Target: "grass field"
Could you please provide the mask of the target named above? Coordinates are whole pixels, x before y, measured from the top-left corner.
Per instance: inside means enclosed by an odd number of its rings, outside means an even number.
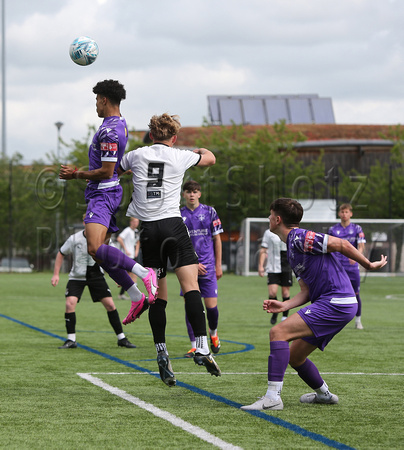
[[[157,373],[156,356],[146,314],[124,330],[137,349],[119,348],[102,304],[92,304],[87,290],[77,308],[77,349],[61,350],[57,348],[65,340],[64,313],[64,290],[68,275],[63,276],[58,287],[51,287],[51,273],[37,274],[1,274],[0,279],[1,380],[0,411],[0,448],[15,449],[100,449],[163,448],[168,449],[211,448],[280,449],[319,448],[404,449],[404,404],[402,394],[404,383],[404,278],[368,277],[362,284],[364,330],[355,330],[352,322],[322,352],[316,351],[312,357],[331,389],[340,399],[339,405],[304,405],[299,403],[299,397],[310,390],[290,368],[287,372],[282,396],[285,407],[283,411],[243,413],[238,407],[253,402],[266,393],[269,320],[270,316],[262,311],[262,301],[266,296],[265,279],[226,275],[219,281],[220,335],[222,349],[216,359],[223,373],[220,378],[211,377],[205,370],[182,356],[189,348],[184,321],[184,309],[177,282],[171,273],[168,278],[171,297],[168,305],[167,345],[178,382],[176,387],[169,388],[162,383]],[[115,300],[122,320],[129,308],[129,301]],[[111,282],[113,294],[117,299],[118,289]]]

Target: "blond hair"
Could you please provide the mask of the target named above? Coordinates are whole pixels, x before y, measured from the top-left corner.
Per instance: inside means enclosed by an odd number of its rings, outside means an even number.
[[[179,120],[179,116],[175,115],[170,115],[165,113],[159,116],[155,115],[150,119],[149,125],[149,129],[154,141],[165,141],[172,138],[173,136],[177,135],[181,127]]]

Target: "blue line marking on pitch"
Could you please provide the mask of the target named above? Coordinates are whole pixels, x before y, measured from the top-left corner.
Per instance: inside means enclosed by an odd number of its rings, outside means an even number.
[[[354,450],[354,448],[328,438],[319,434],[311,432],[299,426],[283,420],[277,417],[271,416],[261,411],[243,411],[246,413],[264,420],[271,423],[282,427],[295,433],[321,443],[330,447],[342,450]],[[138,365],[121,359],[99,351],[87,346],[77,343],[78,347],[102,357],[125,366],[153,376],[160,380],[160,375]],[[177,386],[187,389],[198,394],[238,409],[243,405],[226,398],[177,380]],[[44,334],[64,341],[64,337],[58,335],[36,327],[0,313],[0,317],[2,317],[13,322]],[[249,344],[243,344],[247,347],[242,351],[247,351]],[[227,341],[229,342],[236,343],[235,341]]]

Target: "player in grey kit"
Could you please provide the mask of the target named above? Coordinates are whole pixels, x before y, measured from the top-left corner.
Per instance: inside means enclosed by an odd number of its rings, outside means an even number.
[[[333,252],[339,252],[362,265],[367,270],[379,269],[387,263],[387,258],[382,255],[380,261],[371,262],[352,245],[348,241],[324,234],[298,228],[303,214],[303,208],[296,200],[281,197],[270,205],[270,230],[276,234],[287,244],[288,260],[298,280],[301,291],[288,301],[264,300],[263,309],[270,313],[279,313],[302,305],[311,301],[309,306],[304,307],[270,330],[270,354],[268,358],[268,387],[266,395],[253,404],[240,408],[244,410],[283,410],[283,403],[280,396],[285,372],[289,363],[298,374],[315,392],[303,395],[299,400],[303,403],[323,403],[334,404],[338,402],[338,397],[330,392],[314,363],[307,358],[316,348],[323,350],[330,340],[352,320],[357,310],[357,300],[348,276]]]
[[[67,335],[67,339],[59,349],[71,349],[77,347],[76,338],[76,315],[75,310],[77,305],[86,286],[88,287],[93,302],[101,302],[107,311],[109,321],[118,339],[117,343],[119,347],[136,348],[126,337],[123,331],[118,312],[113,301],[109,287],[100,268],[87,252],[87,243],[84,231],[79,231],[69,237],[60,249],[56,257],[51,283],[54,287],[58,285],[59,281],[59,274],[65,256],[71,254],[73,259],[73,263],[69,275],[69,280],[66,287],[65,295],[66,299],[65,320]]]

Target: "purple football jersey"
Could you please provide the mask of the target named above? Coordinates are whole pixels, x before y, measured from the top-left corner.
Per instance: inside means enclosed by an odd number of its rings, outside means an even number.
[[[297,278],[301,278],[305,282],[309,289],[311,303],[316,301],[319,297],[332,298],[342,298],[355,297],[355,295],[349,278],[335,254],[327,252],[328,234],[318,233],[298,228],[292,230],[289,234],[287,240],[287,254],[289,263]]]
[[[103,161],[114,162],[115,166],[113,177],[105,180],[98,180],[88,181],[87,190],[102,189],[112,189],[119,185],[117,170],[125,150],[128,139],[128,134],[126,122],[124,117],[112,116],[104,118],[103,122],[95,134],[90,145],[88,154],[89,158],[89,170],[93,170],[101,168]]]
[[[223,232],[223,229],[219,218],[216,211],[213,207],[203,204],[199,204],[199,206],[193,211],[186,207],[181,208],[181,214],[188,229],[195,250],[198,256],[199,262],[203,264],[207,267],[208,272],[211,270],[215,271],[215,256],[212,238],[211,237]]]
[[[329,228],[329,235],[337,237],[343,239],[347,240],[357,249],[359,243],[366,243],[365,235],[360,225],[351,223],[346,227],[344,227],[339,223]],[[359,263],[351,264],[349,258],[345,256],[340,253],[336,253],[344,268],[348,269],[357,268]]]

